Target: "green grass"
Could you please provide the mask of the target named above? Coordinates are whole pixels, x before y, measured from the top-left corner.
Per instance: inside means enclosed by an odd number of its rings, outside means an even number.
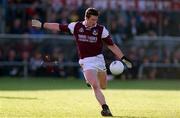
[[[76,80],[71,78],[66,80],[63,79],[33,78],[26,80],[14,78],[0,78],[0,118],[96,118],[100,117],[100,107],[95,98],[91,90],[85,86],[84,81],[80,80]],[[109,83],[108,89],[103,91],[114,116],[120,118],[180,118],[180,80],[157,80],[149,81],[145,80],[141,81],[136,80],[130,81],[124,81],[117,80],[111,81]]]

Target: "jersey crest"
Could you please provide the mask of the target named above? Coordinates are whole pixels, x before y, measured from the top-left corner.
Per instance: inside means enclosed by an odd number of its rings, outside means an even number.
[[[84,31],[85,30],[81,27],[79,30],[80,33],[83,33]]]
[[[98,32],[95,28],[92,32],[93,35],[97,36],[98,34]]]

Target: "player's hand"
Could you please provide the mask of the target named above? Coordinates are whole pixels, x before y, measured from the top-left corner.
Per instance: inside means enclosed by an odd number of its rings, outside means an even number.
[[[38,20],[33,19],[32,21],[32,25],[33,27],[42,28],[42,23]]]
[[[124,56],[121,58],[121,61],[125,63],[128,68],[131,69],[133,67],[133,63],[127,58]]]

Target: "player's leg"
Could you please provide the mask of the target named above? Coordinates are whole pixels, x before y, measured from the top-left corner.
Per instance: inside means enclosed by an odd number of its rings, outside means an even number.
[[[101,112],[102,115],[105,116],[112,116],[112,115],[107,104],[106,103],[104,96],[100,88],[99,82],[97,76],[97,71],[92,69],[88,69],[90,70],[87,70],[83,72],[86,79],[89,83],[91,86],[93,90],[97,100],[98,100],[99,104],[101,105],[103,110]]]
[[[97,79],[97,71],[92,69],[88,70],[87,70],[83,72],[86,79],[91,86],[98,101],[101,105],[106,104],[105,101],[104,95],[102,93],[100,89],[99,83]]]
[[[99,71],[98,73],[98,77],[101,89],[106,89],[107,85],[107,75],[106,71]]]
[[[86,78],[85,77],[85,82],[87,86],[87,87],[91,87],[91,86]],[[83,65],[85,65],[81,63],[80,65],[83,70]]]

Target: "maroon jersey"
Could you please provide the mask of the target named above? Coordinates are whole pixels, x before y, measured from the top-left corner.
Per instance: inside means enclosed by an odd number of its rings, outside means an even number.
[[[98,24],[95,26],[91,28],[86,27],[83,22],[76,22],[72,23],[71,23],[68,25],[60,25],[60,30],[64,31],[68,31],[68,29],[70,30],[73,35],[74,35],[77,46],[79,57],[82,59],[86,57],[89,57],[98,55],[102,53],[103,43],[103,42],[108,45],[113,45],[113,43],[111,37],[110,37],[108,32],[104,26]]]

